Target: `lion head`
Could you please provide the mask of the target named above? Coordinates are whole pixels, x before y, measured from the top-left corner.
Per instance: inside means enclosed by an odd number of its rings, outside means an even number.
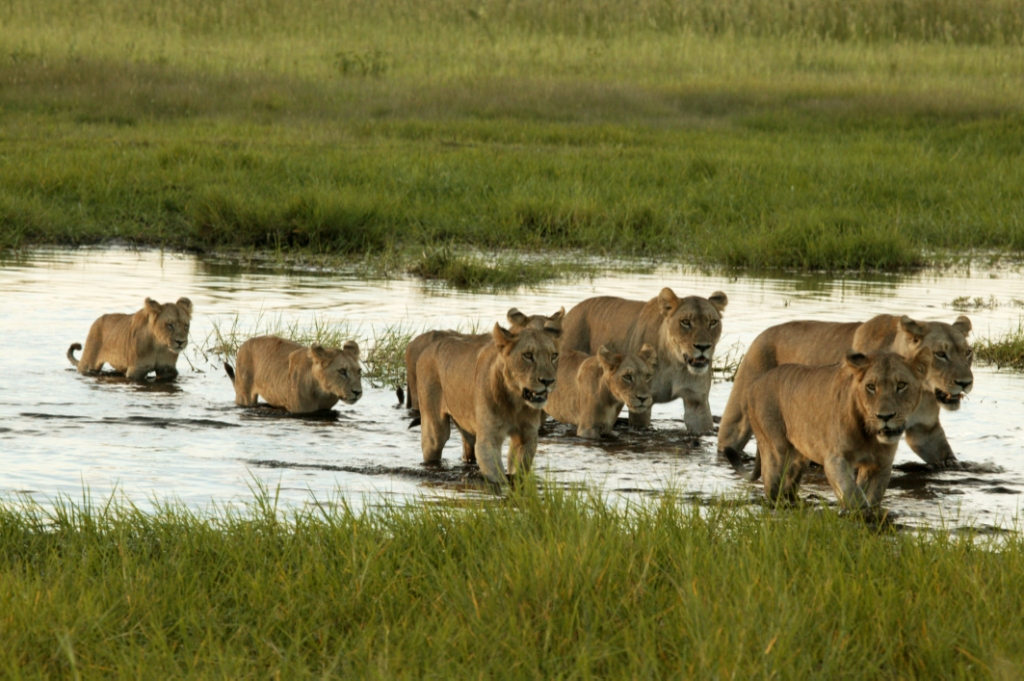
[[[361,377],[361,368],[359,362],[359,347],[355,341],[346,341],[341,349],[326,349],[318,345],[311,346],[308,351],[312,364],[312,374],[323,391],[336,396],[347,404],[353,404],[359,400],[362,394]]]
[[[499,350],[503,376],[507,389],[520,397],[528,406],[540,410],[546,405],[550,393],[555,387],[557,371],[557,362],[562,327],[538,329],[528,327],[519,331],[510,331],[495,323],[492,335]]]
[[[905,336],[904,345],[912,353],[922,348],[930,349],[932,358],[925,389],[933,391],[940,405],[949,410],[958,410],[963,397],[973,389],[973,375],[972,370],[973,352],[966,339],[972,328],[970,320],[965,316],[960,316],[952,325],[939,322],[918,322],[905,315],[900,320],[900,327]]]
[[[626,405],[630,411],[639,413],[649,410],[653,403],[651,385],[654,369],[657,363],[657,351],[651,344],[644,344],[638,355],[613,353],[606,345],[599,347],[598,358],[604,372],[604,377],[614,397]]]
[[[708,299],[698,296],[689,296],[680,300],[671,289],[666,287],[658,294],[662,318],[661,331],[665,345],[674,351],[678,360],[686,365],[691,373],[702,374],[709,370],[715,347],[721,335],[721,315],[729,301],[723,292],[716,292]]]
[[[148,327],[153,337],[158,343],[174,353],[179,353],[187,346],[192,311],[193,307],[191,301],[183,296],[174,303],[161,304],[150,298],[146,298],[145,307],[148,317]]]
[[[845,359],[847,368],[854,374],[855,402],[863,420],[865,429],[869,435],[873,435],[882,443],[890,444],[898,442],[906,427],[907,418],[917,408],[933,358],[930,350],[924,347],[910,361],[893,352],[879,352],[865,355],[849,349]]]

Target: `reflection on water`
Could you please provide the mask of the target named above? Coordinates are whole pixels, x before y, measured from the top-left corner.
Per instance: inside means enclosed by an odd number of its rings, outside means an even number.
[[[726,275],[662,266],[640,273],[611,273],[580,282],[556,283],[520,292],[468,293],[410,279],[367,281],[335,273],[247,270],[182,255],[117,251],[43,251],[0,263],[0,316],[5,342],[0,358],[0,452],[0,497],[29,494],[43,503],[61,493],[77,499],[85,486],[98,499],[116,490],[141,506],[172,497],[200,508],[249,501],[257,483],[279,489],[282,503],[299,505],[340,495],[350,504],[376,503],[383,498],[418,500],[489,493],[475,467],[463,465],[456,431],[439,466],[421,464],[419,435],[390,389],[368,387],[361,402],[325,414],[297,417],[272,408],[240,409],[233,404],[234,391],[217,358],[195,350],[217,325],[246,327],[269,317],[307,328],[314,318],[342,321],[351,332],[367,338],[397,325],[412,329],[488,327],[514,305],[529,314],[567,308],[593,294],[649,299],[667,284],[680,293],[707,295],[718,289],[729,294],[720,349],[742,352],[763,328],[788,319],[859,320],[883,312],[950,321],[958,315],[949,304],[962,296],[1007,303],[969,312],[977,336],[995,336],[1017,327],[1022,312],[1011,301],[1024,298],[1024,276],[1014,268],[836,279],[822,276],[760,277]],[[956,521],[988,526],[1007,522],[1017,514],[1024,485],[1024,376],[978,367],[975,388],[960,411],[941,414],[945,430],[964,467],[946,470],[929,470],[902,445],[885,503],[901,524],[916,525]],[[632,431],[619,424],[612,437],[596,442],[576,438],[573,428],[550,422],[544,429],[536,465],[542,476],[561,486],[598,486],[618,498],[656,493],[670,486],[697,499],[720,493],[760,498],[759,488],[742,480],[716,453],[713,438],[694,438],[682,427],[682,404],[656,405],[652,430]],[[147,295],[161,301],[188,296],[196,306],[190,347],[179,360],[177,381],[133,383],[117,376],[80,377],[63,357],[70,342],[83,342],[92,320],[104,312],[135,312]],[[834,500],[820,471],[805,475],[804,494],[830,503]],[[732,384],[718,381],[710,394],[713,412],[720,415]]]

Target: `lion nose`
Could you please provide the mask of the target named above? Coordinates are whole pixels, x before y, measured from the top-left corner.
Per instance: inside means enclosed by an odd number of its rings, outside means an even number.
[[[645,403],[649,398],[649,396],[637,396],[637,399],[641,405],[642,404]]]
[[[540,382],[547,388],[554,384],[556,379],[552,379],[540,378]]]
[[[362,392],[361,390],[353,390],[352,393],[355,398],[359,398],[361,396]]]
[[[712,344],[708,343],[709,344],[694,344],[695,348],[703,353],[705,353],[712,348]]]
[[[892,412],[890,413],[876,413],[876,417],[884,422],[886,422],[896,416],[896,412]]]
[[[973,380],[956,380],[955,383],[960,387],[962,391],[966,392],[971,388],[969,387],[973,384]]]

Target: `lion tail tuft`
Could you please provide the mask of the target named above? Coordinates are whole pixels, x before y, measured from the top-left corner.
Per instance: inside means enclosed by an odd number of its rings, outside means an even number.
[[[74,352],[82,350],[82,345],[79,343],[72,343],[69,348],[66,355],[73,366],[77,367],[79,364],[79,360],[74,357]]]
[[[234,382],[235,380],[235,372],[233,367],[228,363],[224,361],[223,365],[226,372],[230,379]]]

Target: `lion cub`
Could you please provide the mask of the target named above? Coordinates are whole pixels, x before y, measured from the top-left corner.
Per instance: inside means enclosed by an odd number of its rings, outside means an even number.
[[[748,415],[757,443],[757,455],[751,481],[763,473],[765,494],[772,500],[793,496],[808,460],[821,464],[831,487],[845,508],[873,507],[879,504],[889,482],[895,453],[909,417],[918,406],[932,360],[932,352],[923,347],[911,360],[893,352],[878,352],[865,355],[850,349],[842,363],[823,366],[786,364],[770,370],[752,384],[744,396],[744,411]],[[725,452],[733,466],[739,468],[739,452],[730,448]]]
[[[98,374],[105,363],[132,380],[144,380],[150,371],[155,371],[158,378],[171,379],[177,376],[176,363],[179,354],[187,344],[193,306],[189,299],[181,297],[174,303],[161,304],[150,298],[145,299],[144,307],[133,315],[117,313],[105,314],[92,323],[80,360],[74,357],[74,351],[83,349],[80,343],[72,343],[66,356],[81,374]]]
[[[359,347],[355,341],[346,341],[341,349],[326,349],[316,344],[308,348],[297,343],[274,336],[262,336],[246,340],[239,349],[236,359],[237,372],[225,361],[224,366],[235,387],[237,405],[250,407],[256,405],[259,396],[270,405],[283,408],[293,413],[307,413],[330,409],[340,400],[353,405],[362,395]]]
[[[557,375],[556,369],[561,333],[561,328],[525,328],[519,331],[510,331],[496,324],[492,332],[492,341],[484,344],[472,338],[452,336],[440,338],[425,348],[416,363],[423,457],[425,462],[437,462],[450,435],[451,421],[455,422],[466,444],[463,451],[464,460],[474,455],[482,473],[491,483],[504,484],[507,478],[501,459],[501,449],[506,437],[511,440],[508,455],[509,474],[529,470],[537,448],[538,431],[544,417],[542,410],[555,387]]]
[[[605,344],[600,347],[597,356],[575,351],[566,351],[559,356],[557,376],[559,387],[551,396],[544,411],[560,422],[577,425],[577,436],[596,440],[603,434],[610,433],[616,418],[624,406],[628,406],[631,413],[643,413],[652,406],[651,382],[657,362],[657,352],[651,344],[644,344],[638,354],[613,353]]]

